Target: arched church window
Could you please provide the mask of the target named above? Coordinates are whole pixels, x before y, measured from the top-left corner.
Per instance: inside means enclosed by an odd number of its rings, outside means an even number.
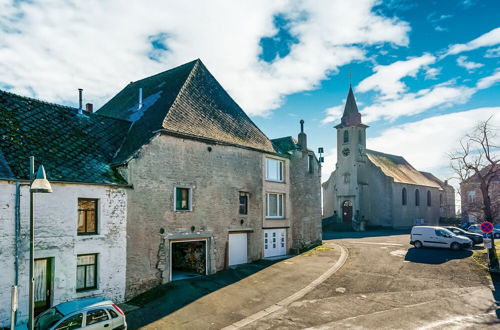
[[[407,193],[406,188],[403,188],[402,191],[402,205],[407,205]]]
[[[428,189],[427,194],[427,206],[431,206],[431,193]]]
[[[415,191],[415,205],[418,206],[420,205],[419,195],[419,191],[417,188]]]
[[[343,142],[345,143],[348,143],[349,141],[349,133],[346,129],[346,131],[344,131],[343,136],[344,134],[343,138]]]

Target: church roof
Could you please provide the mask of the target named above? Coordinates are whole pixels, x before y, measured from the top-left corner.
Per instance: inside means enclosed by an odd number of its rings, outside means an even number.
[[[340,124],[335,127],[338,128],[352,126],[359,126],[363,125],[361,121],[361,115],[358,110],[353,91],[352,92],[352,87],[350,84],[348,95],[343,114]]]
[[[88,113],[79,114],[77,109],[36,100],[0,90],[0,177],[4,179],[29,179],[29,156],[35,156],[36,166],[43,163],[49,180],[56,181],[115,184],[126,184],[125,180],[111,167],[110,163],[123,140],[130,126],[130,122]]]
[[[441,188],[445,189],[445,187],[451,187],[447,182],[443,181],[435,176],[431,173],[422,171],[419,172],[422,174],[430,180],[434,181],[435,182],[440,185]]]
[[[417,170],[401,156],[393,155],[366,149],[366,153],[368,158],[371,163],[380,168],[385,175],[393,178],[395,182],[403,183],[426,186],[441,189],[440,185],[434,181],[429,179],[423,174]]]
[[[253,122],[210,73],[199,59],[130,84],[103,106],[97,113],[102,115],[131,121],[132,125],[126,139],[114,159],[114,163],[124,163],[155,135],[160,131],[170,132],[176,134],[224,142],[269,152],[274,152],[273,145],[267,137]],[[139,87],[143,92],[143,106],[139,110]]]

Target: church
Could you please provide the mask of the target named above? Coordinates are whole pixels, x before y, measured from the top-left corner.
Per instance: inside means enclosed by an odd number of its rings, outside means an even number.
[[[366,142],[366,130],[370,127],[362,123],[361,115],[358,110],[352,88],[350,87],[341,122],[335,128],[337,132],[337,162],[336,167],[327,181],[323,183],[323,213],[324,223],[335,223],[337,228],[350,229],[361,229],[364,225],[372,227],[408,228],[416,224],[437,225],[440,218],[453,217],[455,212],[454,188],[445,181],[442,181],[430,173],[418,171],[401,156],[381,152],[367,149]]]

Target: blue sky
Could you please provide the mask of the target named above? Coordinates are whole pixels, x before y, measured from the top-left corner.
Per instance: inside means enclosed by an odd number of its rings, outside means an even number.
[[[0,0],[0,88],[24,95],[75,106],[77,101],[77,88],[83,88],[85,100],[99,106],[130,82],[162,71],[200,57],[207,67],[263,131],[271,138],[298,134],[300,119],[305,119],[310,148],[324,147],[326,152],[323,180],[327,179],[336,161],[336,136],[333,128],[339,121],[351,79],[363,120],[368,126],[368,148],[404,156],[418,169],[432,171],[445,179],[450,176],[446,154],[454,148],[459,138],[477,122],[494,115],[493,122],[500,125],[500,83],[499,61],[500,57],[500,2],[495,0],[385,1],[366,0],[346,1],[188,1],[160,1],[126,2],[118,0],[60,1],[34,1]]]

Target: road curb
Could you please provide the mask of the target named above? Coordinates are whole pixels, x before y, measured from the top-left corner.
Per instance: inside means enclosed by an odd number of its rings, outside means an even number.
[[[335,243],[328,243],[328,245],[332,245],[340,249],[341,253],[339,260],[329,269],[305,287],[284,299],[270,306],[269,307],[251,315],[224,328],[221,330],[230,330],[239,329],[252,323],[270,314],[279,310],[297,300],[301,298],[314,289],[342,267],[345,263],[349,254],[347,248]]]

